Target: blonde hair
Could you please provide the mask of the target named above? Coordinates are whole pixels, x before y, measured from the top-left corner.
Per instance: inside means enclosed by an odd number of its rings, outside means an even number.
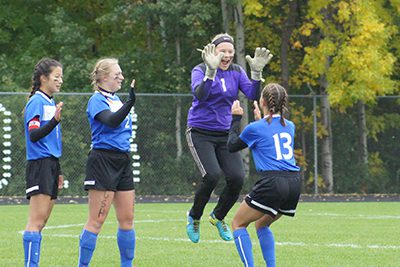
[[[114,58],[105,58],[97,61],[92,72],[91,71],[90,77],[92,82],[91,83],[93,87],[93,89],[97,90],[98,89],[98,85],[100,78],[109,74],[110,74],[111,69],[110,71],[112,65],[118,64],[118,59]]]

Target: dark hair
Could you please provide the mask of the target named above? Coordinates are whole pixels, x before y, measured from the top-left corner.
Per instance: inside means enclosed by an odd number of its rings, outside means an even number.
[[[270,123],[271,123],[272,117],[273,114],[280,113],[281,117],[280,121],[282,126],[286,126],[286,124],[284,118],[284,112],[287,112],[288,110],[286,106],[288,101],[288,96],[286,91],[284,87],[276,83],[268,83],[263,89],[261,95],[265,102],[266,100],[267,107],[269,112],[269,116],[265,119]]]
[[[32,86],[29,98],[33,96],[38,89],[40,88],[41,84],[40,77],[43,75],[47,77],[51,74],[50,73],[54,70],[54,68],[58,67],[62,68],[62,64],[59,62],[53,59],[49,58],[42,58],[35,66],[34,71],[32,75]]]

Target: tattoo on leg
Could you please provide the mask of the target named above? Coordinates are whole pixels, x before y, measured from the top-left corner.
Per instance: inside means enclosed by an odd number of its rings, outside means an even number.
[[[104,216],[105,211],[105,208],[107,204],[107,199],[109,196],[108,192],[106,190],[104,193],[104,198],[105,199],[101,200],[101,204],[98,214],[98,218],[100,218],[103,214]]]

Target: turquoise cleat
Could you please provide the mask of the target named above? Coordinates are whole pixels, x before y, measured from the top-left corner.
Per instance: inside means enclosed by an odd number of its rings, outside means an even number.
[[[213,212],[212,212],[209,217],[209,220],[211,224],[217,227],[220,236],[223,240],[228,241],[233,240],[233,237],[231,231],[229,227],[224,221],[225,220],[218,220],[215,216]]]
[[[187,234],[190,240],[194,243],[198,243],[200,238],[200,230],[199,228],[200,224],[200,220],[196,220],[191,217],[188,211],[187,216],[187,224],[186,228]]]

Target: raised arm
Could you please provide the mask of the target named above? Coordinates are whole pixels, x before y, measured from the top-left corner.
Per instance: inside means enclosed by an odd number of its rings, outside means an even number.
[[[136,98],[135,89],[135,80],[133,80],[130,87],[128,99],[127,100],[118,111],[114,112],[112,112],[109,110],[104,110],[99,113],[95,116],[95,119],[103,123],[109,127],[114,128],[118,127],[126,117],[130,111],[135,102]]]
[[[228,141],[227,145],[230,152],[236,152],[243,149],[247,147],[247,144],[240,139],[240,121],[242,117],[243,113],[243,110],[238,100],[235,100],[232,106],[232,116],[233,116],[229,133]]]
[[[54,116],[46,125],[42,126],[40,126],[40,122],[39,117],[35,117],[31,120],[30,120],[28,124],[29,138],[31,142],[36,142],[40,140],[42,138],[48,135],[59,123],[61,119],[61,112],[63,104],[63,102],[61,102],[56,105],[56,111]]]
[[[250,55],[246,55],[246,60],[248,63],[250,67],[251,71],[251,79],[255,81],[263,81],[262,77],[262,73],[263,69],[269,62],[272,58],[273,56],[267,48],[263,47],[262,48],[258,47],[255,50],[255,51],[253,59]]]

